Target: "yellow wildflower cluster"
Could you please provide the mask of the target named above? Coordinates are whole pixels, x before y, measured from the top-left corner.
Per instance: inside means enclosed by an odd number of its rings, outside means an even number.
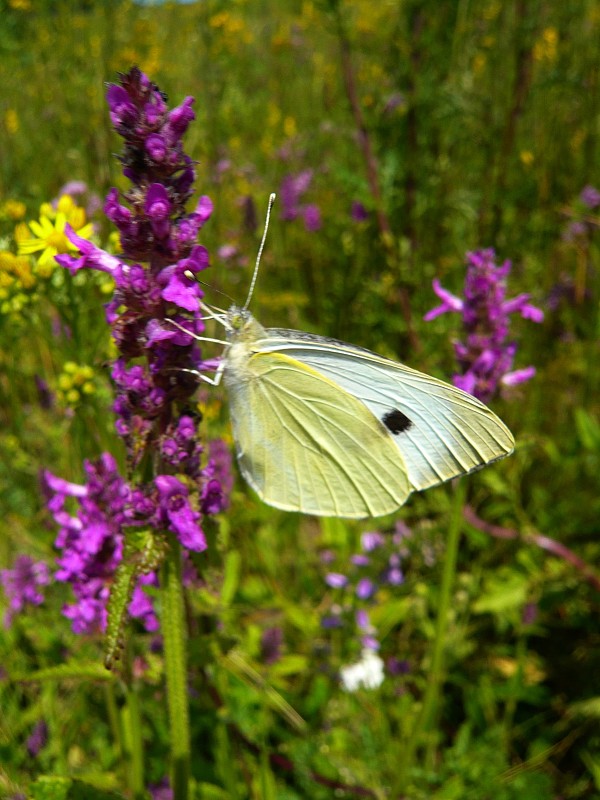
[[[40,252],[35,271],[40,277],[47,278],[52,274],[57,266],[53,256],[61,254],[78,252],[77,247],[70,242],[65,234],[65,226],[68,222],[81,238],[90,239],[93,233],[93,223],[86,223],[85,210],[77,205],[69,195],[63,195],[59,200],[55,209],[50,203],[41,204],[39,221],[30,221],[27,226],[18,226],[15,232],[15,238],[18,244],[19,254],[28,255]]]
[[[0,219],[9,220],[15,222],[23,219],[26,213],[26,207],[24,203],[20,201],[12,199],[8,199],[0,205]]]
[[[209,26],[219,34],[214,40],[214,48],[217,53],[222,51],[234,53],[238,52],[241,44],[250,44],[253,40],[253,36],[245,21],[241,16],[237,16],[228,11],[224,11],[214,14],[209,20]]]
[[[80,365],[70,361],[64,364],[63,369],[57,380],[57,399],[60,404],[67,407],[74,408],[79,405],[83,398],[96,393],[96,388],[93,369],[87,365]]]
[[[0,311],[1,315],[18,314],[28,303],[31,296],[30,291],[36,285],[36,279],[32,272],[31,262],[28,257],[16,255],[9,251],[0,251]]]

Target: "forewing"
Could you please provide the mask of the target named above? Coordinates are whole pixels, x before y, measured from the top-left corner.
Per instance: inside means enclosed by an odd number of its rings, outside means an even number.
[[[408,473],[411,490],[427,488],[469,472],[511,453],[514,447],[514,440],[509,430],[491,410],[472,396],[448,384],[372,353],[343,343],[297,332],[271,329],[260,345],[265,350],[275,349],[312,368],[333,381],[362,402],[385,427],[402,454]]]
[[[318,515],[358,518],[383,515],[395,510],[404,503],[410,491],[406,469],[402,456],[384,427],[364,404],[319,372],[285,354],[259,352],[249,357],[244,376],[229,373],[226,380],[239,465],[245,478],[265,502],[281,509]]]

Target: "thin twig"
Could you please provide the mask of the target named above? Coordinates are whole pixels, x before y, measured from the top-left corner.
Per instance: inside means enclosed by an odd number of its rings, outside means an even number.
[[[479,518],[470,505],[464,505],[463,514],[465,520],[479,530],[495,538],[508,539],[519,539],[527,543],[531,543],[569,563],[579,571],[587,582],[596,590],[600,592],[600,578],[589,564],[567,547],[561,543],[540,533],[528,534],[522,534],[514,529],[494,525]]]

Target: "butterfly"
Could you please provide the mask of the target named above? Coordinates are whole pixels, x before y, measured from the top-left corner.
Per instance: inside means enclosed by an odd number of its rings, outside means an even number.
[[[222,379],[227,391],[237,458],[243,477],[263,501],[277,508],[314,515],[353,518],[376,517],[398,510],[413,491],[429,488],[511,454],[515,440],[506,426],[488,407],[462,390],[369,351],[337,340],[295,330],[262,327],[246,308],[233,307],[221,319],[227,331],[228,343],[222,362]]]
[[[472,471],[512,453],[515,440],[506,426],[486,405],[460,389],[360,347],[311,333],[261,326],[248,309],[265,240],[271,207],[276,196],[271,195],[262,239],[248,296],[244,307],[233,306],[226,312],[217,313],[201,302],[201,306],[226,329],[227,339],[225,350],[213,383],[223,382],[227,390],[237,459],[243,477],[265,503],[281,509],[321,516],[360,518],[381,516],[399,509],[413,491],[426,489]]]

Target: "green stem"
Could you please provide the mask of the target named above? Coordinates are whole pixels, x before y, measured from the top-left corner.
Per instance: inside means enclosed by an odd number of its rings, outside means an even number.
[[[171,782],[173,793],[173,800],[187,800],[188,796],[190,763],[190,734],[187,683],[187,637],[183,591],[181,576],[181,550],[178,543],[173,541],[162,568],[161,593],[162,603],[162,632],[164,643],[165,668],[167,688],[172,762],[172,775]]]
[[[462,525],[462,515],[466,494],[466,483],[459,480],[455,487],[438,602],[436,625],[429,673],[422,706],[411,735],[409,736],[401,758],[401,767],[398,772],[401,781],[406,782],[412,767],[414,756],[418,747],[425,745],[425,764],[429,767],[433,766],[437,742],[433,732],[439,714],[440,692],[445,676],[445,651],[449,612],[455,579],[458,550]]]
[[[138,693],[133,685],[126,688],[126,703],[122,712],[122,723],[128,759],[128,783],[135,800],[142,800],[146,795],[144,784],[144,765],[143,758],[142,725]]]

